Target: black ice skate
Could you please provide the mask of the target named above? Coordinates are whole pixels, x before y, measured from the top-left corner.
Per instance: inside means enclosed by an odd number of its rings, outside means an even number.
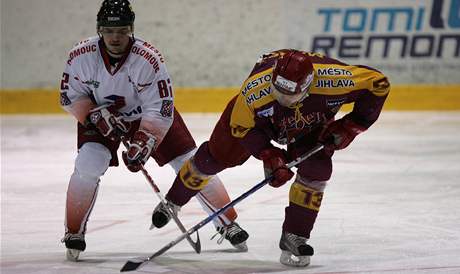
[[[60,242],[64,242],[67,249],[66,256],[68,261],[78,261],[79,256],[80,252],[84,251],[86,247],[86,243],[83,234],[76,234],[66,233],[64,237]]]
[[[164,226],[170,221],[172,217],[169,212],[171,211],[177,216],[178,211],[180,211],[180,207],[169,201],[167,201],[166,205],[163,203],[159,203],[154,210],[152,214],[152,223],[151,230],[153,227],[160,228]],[[169,207],[170,210],[169,209],[165,207]]]
[[[224,239],[228,240],[237,250],[241,252],[245,252],[249,250],[247,246],[246,241],[249,237],[249,234],[244,230],[235,222],[234,222],[229,225],[220,227],[217,228],[217,233],[210,239],[213,239],[216,235],[220,234],[221,236],[217,241],[218,244],[221,244],[223,240]]]
[[[280,262],[285,265],[291,266],[302,267],[308,266],[310,263],[310,257],[314,254],[314,250],[311,246],[307,244],[307,238],[303,237],[287,232],[283,232],[280,241],[279,246],[282,251],[280,258]]]

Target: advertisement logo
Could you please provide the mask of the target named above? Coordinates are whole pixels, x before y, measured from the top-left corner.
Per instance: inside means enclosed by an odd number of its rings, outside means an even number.
[[[371,7],[348,6],[343,8],[337,7],[320,7],[315,11],[321,25],[321,34],[312,36],[311,51],[320,52],[326,55],[332,55],[342,58],[383,58],[396,57],[404,59],[443,58],[448,59],[460,57],[460,0],[433,0],[424,4],[403,6],[375,5]]]

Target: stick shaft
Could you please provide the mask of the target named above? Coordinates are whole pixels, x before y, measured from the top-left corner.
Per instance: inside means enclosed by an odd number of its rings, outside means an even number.
[[[155,193],[159,199],[161,203],[165,205],[165,207],[172,218],[179,228],[182,233],[186,233],[187,231],[183,224],[182,223],[174,213],[170,207],[168,206],[166,201],[160,190],[150,175],[145,168],[143,164],[140,164],[141,170],[141,171],[148,182],[154,190]],[[187,234],[185,237],[195,251],[195,252],[200,253],[201,251],[201,245],[198,233],[197,234],[197,239],[195,243],[190,236],[192,234]],[[129,144],[128,143],[124,137],[120,137],[123,143],[127,150],[129,148]]]
[[[150,260],[162,254],[174,246],[181,241],[188,235],[190,235],[205,225],[224,212],[229,208],[232,207],[249,196],[268,183],[273,179],[273,175],[268,177],[232,201],[227,204],[223,207],[197,224],[168,244],[149,257],[148,260]],[[287,168],[291,168],[302,162],[325,147],[321,144],[319,144],[306,153],[287,164]]]

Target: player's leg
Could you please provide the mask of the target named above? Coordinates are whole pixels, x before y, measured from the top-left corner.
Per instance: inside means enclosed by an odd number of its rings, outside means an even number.
[[[167,195],[166,198],[172,205],[180,207],[184,205],[194,196],[204,205],[210,215],[223,205],[230,201],[227,193],[220,180],[214,175],[226,168],[216,161],[209,152],[208,146],[208,142],[204,142],[200,147],[195,155],[190,159],[186,161],[179,171],[174,182]],[[247,251],[246,241],[249,236],[234,220],[236,216],[234,210],[228,210],[221,220],[216,220],[217,230],[222,236],[217,243],[221,243],[223,239],[227,239],[236,248],[241,251]],[[161,213],[159,204],[154,215],[160,215]],[[229,223],[225,224],[225,218]],[[225,192],[225,196],[221,195]]]
[[[233,246],[242,251],[247,251],[247,246],[245,242],[249,236],[247,232],[239,226],[236,222],[237,215],[236,210],[232,207],[227,210],[222,214],[213,220],[216,229],[221,236],[218,241],[219,245],[226,238]],[[195,196],[204,210],[210,215],[214,213],[231,201],[227,192],[222,182],[219,177],[216,175],[210,178],[208,184]],[[152,216],[152,223],[157,227],[162,227],[170,220],[170,216],[167,214],[167,210],[159,203]],[[178,173],[187,160],[192,158],[195,153],[195,149],[194,151],[178,157],[172,161],[170,163],[174,170]],[[174,205],[172,205],[175,210],[181,208]]]
[[[209,214],[211,214],[219,209],[229,202],[230,200],[229,196],[221,180],[220,180],[217,175],[211,177],[209,182],[204,189],[203,189],[195,196],[205,211]],[[218,218],[213,220],[216,228],[228,225],[235,221],[237,217],[237,214],[234,208],[230,208]],[[197,149],[195,149],[187,153],[176,158],[169,163],[174,170],[178,174],[181,168],[186,162],[187,160],[191,159],[196,152]]]
[[[75,161],[75,167],[70,179],[67,192],[65,221],[66,231],[63,241],[68,249],[68,259],[73,260],[78,259],[79,252],[85,250],[86,246],[85,239],[86,225],[96,199],[100,178],[108,168],[111,157],[109,150],[101,144],[92,142],[84,144],[81,148]]]
[[[250,235],[236,222],[237,214],[233,207],[228,209],[222,214],[213,220],[217,232],[215,236],[220,234],[220,236],[216,243],[221,244],[224,239],[228,240],[235,248],[241,251],[247,251],[248,249],[246,242]],[[195,196],[202,206],[208,213],[210,215],[214,213],[231,201],[219,177],[216,175],[211,178],[209,184]],[[216,197],[220,197],[217,200]]]
[[[74,171],[70,178],[67,191],[65,219],[65,235],[62,240],[67,248],[67,256],[69,260],[77,260],[80,252],[86,249],[85,235],[87,222],[96,199],[100,178],[105,172],[109,166],[117,164],[116,152],[119,142],[111,142],[104,138],[94,130],[86,128],[78,123],[78,143],[79,151],[75,161]]]
[[[282,251],[280,258],[280,262],[286,265],[295,266],[307,266],[310,262],[310,258],[313,254],[313,248],[307,242],[309,238],[318,214],[326,184],[330,177],[332,171],[331,154],[323,151],[321,151],[316,154],[299,165],[296,178],[290,189],[289,196],[289,205],[285,210],[285,219],[283,224],[282,233],[279,246]]]
[[[227,191],[219,178],[211,175],[218,172],[223,169],[218,165],[217,169],[207,170],[202,172],[195,168],[195,164],[190,160],[195,153],[196,149],[190,151],[194,144],[195,144],[191,135],[179,114],[175,111],[175,119],[172,129],[168,133],[156,152],[155,159],[163,159],[163,163],[167,159],[179,177],[183,165],[182,174],[189,172],[202,177],[208,182],[203,188],[198,189],[199,193],[196,197],[207,213],[211,214],[230,201]],[[220,218],[216,219],[214,223],[217,229],[222,232],[231,243],[237,246],[245,241],[248,237],[247,233],[235,222],[237,215],[234,209],[230,207]],[[152,217],[153,224],[157,227],[162,227],[171,219],[165,208],[160,203],[156,208]],[[169,201],[171,208],[177,211],[180,207]],[[173,160],[169,160],[172,155],[177,156]],[[168,148],[174,145],[174,151]],[[184,151],[189,151],[185,154]],[[181,152],[179,156],[176,155]],[[212,174],[203,173],[208,172]]]
[[[208,184],[211,177],[226,168],[242,164],[249,158],[250,154],[240,145],[238,140],[231,135],[230,122],[231,113],[236,99],[231,100],[222,114],[213,131],[209,140],[201,145],[193,158],[187,161],[181,168],[166,197],[171,201],[180,206],[184,205],[194,196]]]
[[[165,197],[178,206],[183,206],[193,197],[207,185],[212,176],[226,168],[241,164],[249,158],[249,153],[245,151],[236,139],[231,134],[229,123],[232,109],[235,102],[235,98],[229,102],[214,129],[209,141],[202,144],[193,158],[187,160],[180,169],[172,186]]]

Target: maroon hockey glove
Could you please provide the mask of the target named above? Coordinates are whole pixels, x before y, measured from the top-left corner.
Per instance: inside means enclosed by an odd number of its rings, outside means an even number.
[[[130,127],[130,122],[124,121],[122,116],[115,108],[111,107],[102,106],[91,110],[88,117],[91,123],[95,125],[99,132],[105,137],[113,141],[119,140],[120,136],[125,134],[129,131]]]
[[[135,132],[127,151],[122,153],[122,157],[124,162],[130,171],[137,172],[141,169],[141,165],[144,165],[149,158],[154,149],[156,141],[155,137],[151,134],[143,130],[139,130]]]
[[[291,170],[287,168],[286,163],[286,158],[283,150],[275,147],[273,147],[260,151],[259,158],[263,161],[265,174],[266,178],[273,174],[274,178],[269,184],[274,187],[280,187],[292,178],[294,174]]]
[[[354,139],[357,135],[365,131],[366,128],[357,124],[348,118],[344,117],[344,118],[334,121],[325,127],[324,131],[320,134],[319,141],[325,145],[326,149],[333,150],[340,150],[346,148]]]

